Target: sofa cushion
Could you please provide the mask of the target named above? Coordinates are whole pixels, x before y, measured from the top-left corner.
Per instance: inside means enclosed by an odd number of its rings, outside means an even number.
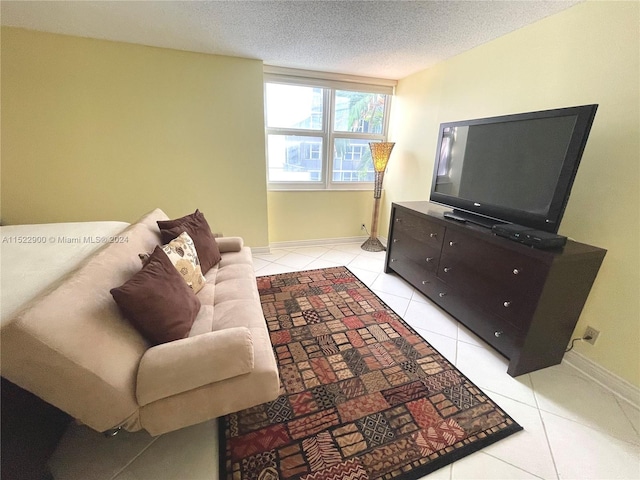
[[[251,332],[247,327],[235,327],[216,332],[211,332],[153,347],[148,350],[142,358],[138,372],[136,391],[138,401],[141,406],[165,398],[213,383],[221,381],[251,372],[254,367],[254,350]]]
[[[171,262],[160,246],[157,245],[147,265],[123,285],[110,291],[123,314],[140,332],[148,340],[155,345],[183,338],[189,333],[192,324],[200,308],[200,302],[192,290],[186,283]]]
[[[198,209],[194,213],[177,219],[165,221],[158,221],[157,223],[161,233],[163,243],[168,243],[183,232],[187,232],[194,242],[199,258],[203,274],[220,261],[221,255],[218,246],[207,221],[202,213]]]

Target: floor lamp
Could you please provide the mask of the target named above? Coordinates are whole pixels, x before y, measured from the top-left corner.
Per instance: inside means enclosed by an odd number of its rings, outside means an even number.
[[[377,237],[378,231],[378,227],[379,207],[381,195],[383,179],[387,164],[392,150],[395,144],[394,142],[369,142],[375,172],[374,205],[370,236],[360,247],[364,250],[374,252],[378,252],[386,250]]]

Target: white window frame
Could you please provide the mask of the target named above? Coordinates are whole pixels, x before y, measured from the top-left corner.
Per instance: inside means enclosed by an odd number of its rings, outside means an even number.
[[[391,103],[396,83],[394,80],[379,79],[284,68],[278,67],[264,66],[265,109],[265,147],[267,167],[267,180],[268,190],[284,190],[288,191],[297,190],[370,190],[375,182],[355,182],[333,181],[333,148],[335,140],[339,138],[375,141],[386,141],[387,137]],[[317,137],[322,139],[322,181],[288,182],[284,181],[274,182],[268,180],[268,138],[269,134]],[[267,120],[266,97],[266,87],[267,83],[276,83],[301,86],[323,88],[323,107],[322,126],[321,130],[279,128],[268,127]],[[379,134],[374,134],[358,132],[334,132],[335,105],[335,93],[343,90],[367,93],[378,93],[387,95],[383,121],[383,131]]]

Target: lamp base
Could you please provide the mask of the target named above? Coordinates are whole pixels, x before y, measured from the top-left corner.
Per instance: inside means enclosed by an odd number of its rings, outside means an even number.
[[[386,249],[378,239],[374,237],[369,237],[361,246],[362,249],[366,251],[375,252],[386,251]]]

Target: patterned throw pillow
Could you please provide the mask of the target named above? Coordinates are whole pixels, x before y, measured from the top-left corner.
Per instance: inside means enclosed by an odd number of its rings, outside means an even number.
[[[186,282],[193,290],[195,294],[202,289],[206,281],[202,273],[199,258],[192,238],[185,232],[184,232],[164,246],[161,247],[169,259]]]

